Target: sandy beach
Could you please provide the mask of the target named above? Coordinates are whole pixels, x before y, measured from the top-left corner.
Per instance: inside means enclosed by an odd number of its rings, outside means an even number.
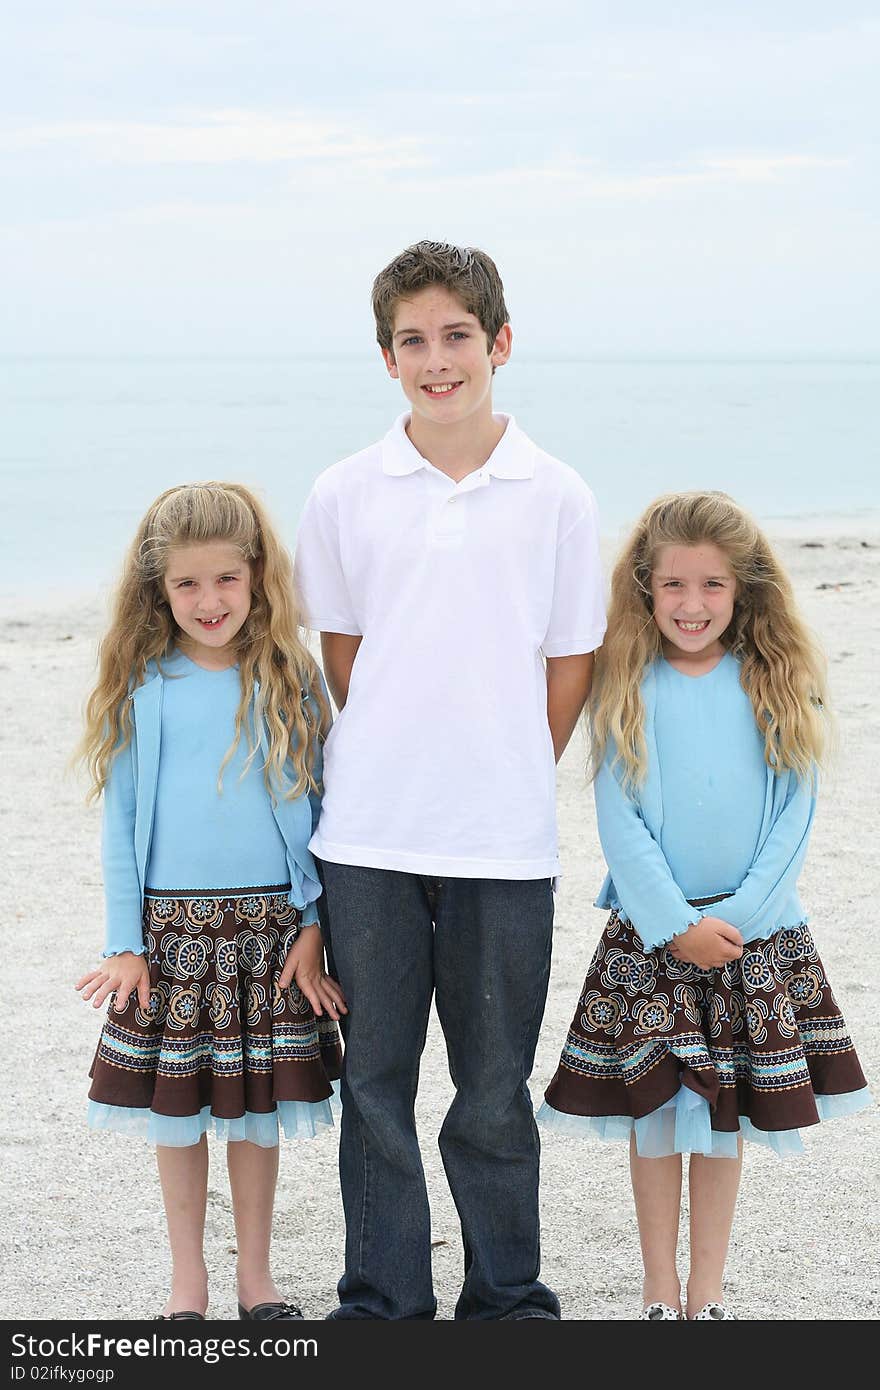
[[[98,959],[104,934],[99,854],[100,811],[84,805],[82,782],[65,771],[92,672],[104,602],[29,599],[7,604],[2,634],[2,819],[6,889],[3,902],[5,1118],[3,1129],[1,1316],[6,1319],[150,1319],[165,1300],[167,1258],[163,1216],[153,1154],[145,1143],[85,1129],[87,1074],[101,1020],[75,993],[72,982]],[[880,1096],[880,1030],[873,984],[880,974],[880,935],[876,927],[877,734],[880,723],[880,534],[872,530],[837,536],[789,529],[777,544],[793,578],[802,608],[828,650],[840,745],[825,780],[801,888],[817,944],[875,1094]],[[804,1132],[805,1157],[784,1161],[749,1147],[729,1264],[728,1300],[742,1319],[864,1319],[878,1316],[877,1253],[878,1122],[877,1109]],[[543,1278],[558,1290],[565,1319],[628,1319],[640,1308],[640,1268],[624,1146],[550,1136],[543,1137],[542,1214]],[[584,783],[582,734],[578,730],[559,769],[559,826],[564,875],[559,889],[550,993],[532,1083],[536,1104],[552,1074],[604,915],[591,906],[603,875],[591,793]],[[342,1262],[343,1224],[337,1181],[335,1132],[283,1147],[273,1262],[281,1287],[314,1318],[333,1307]],[[435,1277],[440,1317],[451,1318],[460,1281],[461,1254],[458,1224],[435,1140],[451,1092],[442,1039],[434,1018],[424,1056],[418,1116],[432,1205]],[[215,1319],[234,1316],[234,1236],[224,1153],[213,1140],[206,1246]]]

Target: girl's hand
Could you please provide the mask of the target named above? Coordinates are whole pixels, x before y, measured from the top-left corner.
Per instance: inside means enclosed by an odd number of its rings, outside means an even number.
[[[313,923],[302,927],[296,941],[289,951],[277,983],[278,990],[285,990],[294,981],[311,1005],[316,1015],[321,1016],[326,1010],[331,1019],[348,1012],[344,996],[337,982],[325,973],[323,944],[318,923]]]
[[[127,951],[105,959],[99,967],[77,981],[75,987],[86,1001],[91,1001],[94,1008],[98,1009],[112,992],[116,991],[115,1011],[122,1013],[132,992],[136,991],[139,1004],[144,1013],[148,1011],[150,1000],[150,979],[146,956]]]
[[[743,952],[743,939],[738,929],[720,919],[707,916],[691,926],[685,933],[674,936],[667,948],[672,956],[677,960],[693,964],[702,969],[720,968],[728,962],[740,958]]]

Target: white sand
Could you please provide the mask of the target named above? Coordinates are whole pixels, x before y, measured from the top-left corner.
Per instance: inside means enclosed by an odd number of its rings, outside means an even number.
[[[164,1224],[153,1155],[143,1142],[85,1130],[86,1079],[101,1021],[75,994],[72,981],[96,960],[103,940],[98,811],[84,809],[81,785],[64,771],[92,670],[103,606],[97,601],[75,605],[60,598],[51,605],[7,604],[2,646],[3,839],[7,886],[3,910],[5,1122],[3,1128],[1,1316],[8,1319],[151,1317],[165,1300],[167,1269]],[[820,950],[875,1093],[880,1093],[880,1030],[872,987],[880,971],[876,855],[880,610],[880,536],[817,537],[818,549],[789,534],[780,544],[806,614],[828,647],[841,747],[824,789],[801,887]],[[785,1161],[749,1147],[729,1264],[729,1299],[743,1319],[876,1318],[878,1131],[876,1110],[805,1132],[806,1157]],[[547,1135],[543,1140],[543,1277],[557,1289],[567,1319],[630,1319],[640,1303],[640,1267],[624,1147]],[[590,906],[603,874],[592,804],[582,773],[583,741],[577,733],[559,771],[559,808],[563,866],[550,993],[532,1085],[537,1100],[552,1074],[604,916]],[[336,1176],[336,1135],[331,1131],[315,1141],[284,1146],[276,1218],[275,1271],[282,1286],[315,1318],[330,1310],[342,1265],[343,1225]],[[440,1317],[451,1317],[461,1275],[460,1233],[435,1142],[451,1093],[441,1036],[434,1020],[423,1061],[419,1119],[434,1220],[435,1275]],[[213,1143],[206,1246],[215,1318],[234,1315],[234,1236],[223,1149]]]

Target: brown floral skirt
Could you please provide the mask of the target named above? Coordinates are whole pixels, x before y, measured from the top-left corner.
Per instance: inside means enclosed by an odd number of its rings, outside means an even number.
[[[287,902],[288,885],[214,892],[180,893],[146,890],[143,923],[151,986],[149,1009],[141,1010],[135,992],[118,1013],[112,999],[91,1070],[89,1122],[93,1127],[141,1133],[158,1143],[180,1146],[195,1142],[207,1128],[228,1139],[248,1139],[264,1145],[277,1143],[279,1126],[288,1137],[314,1134],[317,1126],[332,1123],[329,1103],[341,1066],[341,1045],[337,1023],[317,1017],[296,984],[281,992],[276,985],[285,957],[301,931],[301,913]]]
[[[588,971],[556,1073],[547,1090],[540,1118],[551,1126],[578,1133],[577,1123],[557,1123],[557,1116],[584,1118],[584,1127],[607,1137],[623,1137],[635,1127],[638,1140],[643,1119],[667,1111],[669,1144],[656,1152],[709,1151],[703,1142],[691,1143],[702,1100],[705,1139],[711,1125],[711,1151],[735,1153],[715,1139],[741,1131],[783,1152],[798,1151],[799,1141],[773,1138],[839,1114],[852,1113],[870,1103],[862,1070],[806,923],[780,930],[768,939],[748,942],[740,959],[707,971],[675,959],[665,946],[647,951],[632,924],[616,911],[611,914]]]

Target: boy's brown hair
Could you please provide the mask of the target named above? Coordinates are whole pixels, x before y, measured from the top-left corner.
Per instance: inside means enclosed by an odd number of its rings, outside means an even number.
[[[425,240],[410,246],[391,261],[376,277],[372,291],[372,304],[379,346],[389,351],[392,347],[394,315],[398,302],[432,285],[439,285],[458,297],[466,310],[478,319],[487,336],[490,352],[501,327],[509,321],[500,275],[494,263],[486,253],[478,249]]]

